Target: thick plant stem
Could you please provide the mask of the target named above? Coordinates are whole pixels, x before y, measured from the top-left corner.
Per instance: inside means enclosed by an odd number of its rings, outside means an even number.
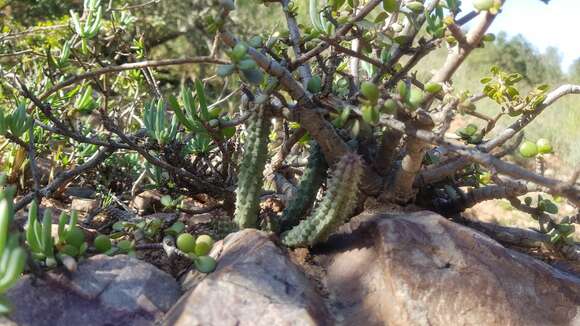
[[[256,228],[259,209],[259,198],[264,179],[263,174],[267,158],[267,147],[270,122],[263,108],[259,108],[252,115],[248,121],[247,132],[247,137],[244,148],[244,154],[240,168],[236,192],[235,221],[240,229],[249,228]]]
[[[300,180],[296,194],[289,202],[283,213],[281,220],[281,230],[285,231],[297,225],[301,217],[305,215],[312,206],[316,198],[316,195],[326,177],[327,165],[320,147],[317,143],[312,143],[310,150],[310,154],[308,159],[308,163]]]
[[[394,182],[391,197],[396,201],[402,203],[406,203],[412,199],[415,195],[413,188],[414,181],[421,168],[422,163],[428,143],[415,137],[409,137],[405,146],[406,152],[401,163],[400,169],[397,171]],[[417,113],[417,117],[414,123],[418,129],[427,130],[431,130],[434,126],[432,119],[427,112],[420,110]]]
[[[393,129],[389,129],[384,131],[381,139],[381,143],[377,151],[377,155],[374,162],[374,167],[378,174],[382,176],[386,176],[389,172],[396,157],[395,157],[397,153],[396,150],[403,135],[403,133],[397,130]]]
[[[337,229],[350,215],[356,206],[359,189],[358,187],[363,173],[362,168],[362,160],[357,154],[347,154],[337,164],[332,177],[328,184],[328,189],[323,199],[312,215],[291,230],[282,235],[282,243],[290,247],[299,247],[312,246],[327,239],[331,233]]]

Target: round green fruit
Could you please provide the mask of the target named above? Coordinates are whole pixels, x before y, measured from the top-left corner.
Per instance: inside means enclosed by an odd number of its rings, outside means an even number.
[[[376,103],[379,97],[379,91],[378,87],[374,84],[366,81],[361,84],[360,91],[362,95],[366,98],[372,103]]]
[[[204,256],[208,254],[211,250],[212,246],[213,248],[214,241],[210,236],[206,235],[200,235],[197,239],[195,245],[195,249],[194,253],[198,256]]]
[[[208,246],[207,243],[198,243],[200,244],[196,244],[194,250],[194,254],[197,256],[204,256],[210,253],[211,247]]]
[[[484,11],[488,10],[492,8],[494,4],[494,0],[473,0],[473,5],[476,10],[480,11]]]
[[[394,114],[396,111],[398,106],[394,99],[387,99],[384,103],[383,105],[382,112],[388,114]]]
[[[442,85],[439,83],[434,82],[430,82],[425,85],[425,91],[426,91],[430,93],[437,93],[442,90]]]
[[[405,100],[408,98],[409,94],[409,88],[407,84],[403,81],[399,81],[397,88],[399,95],[401,98],[401,99]]]
[[[94,245],[96,250],[100,253],[104,253],[111,249],[112,245],[109,236],[105,235],[98,235],[94,240]]]
[[[496,40],[494,39],[496,39],[494,34],[492,33],[488,33],[483,36],[482,40],[486,42],[492,42]]]
[[[529,158],[536,156],[538,153],[538,148],[536,144],[530,141],[525,141],[520,145],[519,150],[520,154],[524,157]]]
[[[247,51],[247,49],[246,45],[242,43],[238,43],[233,49],[231,53],[231,57],[234,62],[238,62],[242,60],[244,57]]]
[[[215,270],[217,264],[215,260],[211,257],[207,256],[199,256],[201,257],[197,257],[194,261],[195,266],[197,270],[203,273],[209,273]]]
[[[409,98],[409,103],[411,107],[415,109],[419,107],[422,103],[424,99],[424,96],[422,91],[416,89],[412,89]]]
[[[420,13],[424,11],[424,6],[421,2],[417,1],[413,1],[411,2],[406,4],[407,9],[408,8],[415,13]]]
[[[196,246],[195,243],[195,239],[192,234],[187,233],[183,233],[178,236],[177,241],[177,245],[178,249],[182,251],[187,253],[192,252],[194,251]]]
[[[202,243],[206,243],[211,249],[212,245],[213,247],[214,241],[209,235],[202,234],[204,235],[200,235],[196,240],[196,244]]]
[[[75,226],[74,226],[69,230],[68,230],[65,237],[65,242],[77,248],[78,248],[83,244],[85,240],[85,236],[83,231],[79,228]]]
[[[308,91],[309,91],[312,93],[317,93],[321,91],[322,89],[322,81],[320,76],[314,75],[309,81],[308,79],[307,87]]]
[[[551,144],[548,139],[541,138],[536,142],[537,148],[539,153],[544,154],[552,153],[553,149]]]
[[[128,252],[132,250],[133,249],[133,245],[131,241],[127,240],[122,240],[117,243],[117,247],[121,250],[125,252]]]
[[[383,8],[385,11],[390,13],[393,12],[398,9],[398,1],[396,0],[383,0]]]

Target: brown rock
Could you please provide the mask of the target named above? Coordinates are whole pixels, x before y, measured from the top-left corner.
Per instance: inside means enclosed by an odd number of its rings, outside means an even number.
[[[337,319],[348,325],[580,325],[580,278],[560,271],[542,262],[520,253],[506,248],[484,235],[445,219],[431,212],[418,212],[399,216],[379,215],[365,223],[353,233],[335,236],[326,247],[327,253],[317,257],[327,269],[326,283],[333,302],[331,306]]]
[[[178,299],[181,294],[178,284],[172,277],[147,263],[124,255],[112,257],[97,255],[79,264],[77,271],[71,274],[70,280],[59,274],[50,274],[51,283],[40,280],[35,281],[27,275],[8,291],[7,296],[13,308],[10,318],[19,325],[51,326],[74,325],[152,325],[163,316]]]
[[[143,215],[153,213],[162,210],[163,206],[161,203],[161,199],[162,195],[158,190],[146,190],[135,197],[130,204],[130,207],[137,210],[138,214]]]
[[[98,207],[99,207],[99,201],[95,199],[77,198],[73,198],[72,201],[71,206],[71,210],[74,210],[78,212],[86,214],[87,213],[92,211]]]
[[[272,242],[265,233],[254,230],[244,230],[229,236],[221,243],[216,244],[213,254],[219,256],[217,270],[194,285],[192,289],[182,297],[165,318],[164,325],[322,325],[331,324],[329,315],[322,300],[315,291],[313,285],[297,266],[293,264],[283,251]]]

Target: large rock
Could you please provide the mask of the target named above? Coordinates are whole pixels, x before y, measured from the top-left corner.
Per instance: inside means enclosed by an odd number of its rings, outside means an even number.
[[[395,215],[381,214],[364,214],[356,218],[325,244],[311,251],[310,259],[301,260],[302,266],[298,267],[263,233],[249,229],[232,235],[216,245],[213,254],[220,259],[216,272],[205,277],[194,273],[185,279],[184,286],[190,289],[167,315],[164,324],[172,325],[398,325],[580,325],[580,278],[576,275],[567,274],[529,256],[507,249],[488,237],[430,212],[418,212]]]
[[[163,317],[164,313],[179,299],[181,292],[179,285],[175,279],[148,263],[123,255],[112,257],[97,255],[80,264],[77,271],[68,279],[61,275],[51,274],[48,282],[33,279],[27,275],[6,293],[15,310],[10,317],[19,325],[49,326],[68,325],[152,325]]]
[[[315,286],[285,254],[285,253],[270,240],[265,233],[254,230],[245,230],[228,236],[223,242],[216,244],[213,254],[219,256],[219,263],[216,271],[194,284],[185,285],[191,288],[165,317],[164,325],[306,325],[320,325],[331,324],[331,320],[323,301],[316,292]]]
[[[368,221],[363,223],[353,232],[346,232],[331,239],[316,259],[327,269],[326,281],[327,289],[331,294],[333,312],[337,319],[348,325],[580,325],[580,278],[560,271],[542,262],[515,251],[505,248],[486,236],[429,212],[419,212],[405,215],[379,215],[360,217]]]

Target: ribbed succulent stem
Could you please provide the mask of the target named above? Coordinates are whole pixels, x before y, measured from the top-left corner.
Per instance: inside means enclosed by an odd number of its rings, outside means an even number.
[[[328,167],[320,147],[317,143],[313,142],[311,146],[307,165],[300,180],[296,194],[289,202],[281,217],[281,231],[286,231],[298,224],[300,220],[312,206],[316,198],[317,193],[326,177],[326,172]]]
[[[300,247],[311,246],[326,240],[330,235],[334,231],[348,218],[355,208],[359,191],[359,185],[362,175],[362,162],[360,157],[355,154],[346,154],[338,163],[328,184],[328,189],[323,199],[311,216],[289,231],[282,235],[282,243],[290,247]]]
[[[240,229],[249,228],[256,228],[259,209],[259,198],[262,188],[264,180],[263,173],[267,158],[267,147],[270,122],[263,107],[259,107],[248,120],[246,140],[244,146],[244,152],[240,168],[236,192],[235,221]]]

